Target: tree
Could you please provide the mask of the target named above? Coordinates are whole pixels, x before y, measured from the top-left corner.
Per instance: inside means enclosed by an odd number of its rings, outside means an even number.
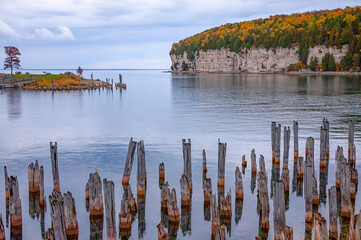
[[[13,74],[13,70],[14,68],[19,69],[20,67],[20,60],[18,56],[22,55],[21,54],[17,47],[11,46],[5,46],[5,53],[6,55],[4,63],[4,69],[6,69],[10,68],[11,70],[11,75]]]
[[[82,76],[83,70],[80,66],[79,66],[77,70],[77,74],[80,76]]]
[[[342,70],[345,71],[352,67],[353,60],[352,58],[352,54],[351,56],[350,52],[347,52],[345,56],[342,58],[341,63]]]
[[[329,58],[328,69],[330,71],[336,71],[336,66],[335,59],[333,55],[334,54],[330,54]]]
[[[310,61],[309,68],[311,71],[315,71],[318,64],[318,58],[314,56],[312,56]]]

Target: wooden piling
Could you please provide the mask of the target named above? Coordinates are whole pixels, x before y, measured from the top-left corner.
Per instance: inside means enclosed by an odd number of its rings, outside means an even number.
[[[135,152],[137,143],[135,140],[134,142],[132,137],[131,136],[128,147],[128,151],[126,159],[125,164],[122,181],[123,186],[124,185],[128,185],[131,173],[134,157]]]
[[[124,195],[126,195],[126,196],[128,200],[129,206],[131,213],[135,215],[137,211],[137,206],[135,198],[132,192],[131,187],[132,186],[128,185],[125,190]]]
[[[242,167],[245,168],[247,167],[247,162],[245,158],[245,155],[243,155],[242,158]]]
[[[162,221],[159,221],[161,222],[157,225],[158,239],[159,240],[168,240],[168,233],[166,232]]]
[[[166,182],[162,185],[161,192],[161,208],[163,209],[167,209],[168,195],[169,197],[170,191],[168,186],[168,182]]]
[[[297,121],[293,121],[293,128],[294,144],[294,162],[296,163],[297,160],[299,155],[298,144],[298,123]]]
[[[159,165],[159,182],[164,182],[165,178],[165,167],[163,162],[162,161]]]
[[[49,199],[51,211],[50,211],[52,223],[52,227],[55,239],[58,240],[65,240],[67,239],[66,232],[65,220],[64,207],[64,201],[62,195],[58,192],[54,190],[50,196],[49,194]]]
[[[49,228],[45,233],[45,240],[56,240],[54,234],[54,232],[52,228]]]
[[[107,234],[107,239],[110,240],[116,240],[117,238],[116,226],[115,213],[115,202],[114,185],[113,181],[109,181],[105,178],[104,180],[103,178],[104,199],[105,209],[106,222]]]
[[[341,167],[341,216],[346,218],[350,218],[350,215],[354,213],[353,212],[351,203],[350,186],[350,179],[351,177],[349,165],[347,163],[343,163]]]
[[[276,162],[275,161],[276,153],[276,122],[272,122],[271,125],[271,135],[272,151],[272,163]]]
[[[50,151],[52,166],[53,182],[54,186],[53,190],[57,192],[60,192],[60,183],[59,176],[58,161],[57,144],[57,142],[54,142],[54,145],[51,141],[50,143]]]
[[[99,175],[96,171],[95,173],[90,173],[89,178],[87,185],[88,189],[89,205],[89,210],[91,215],[103,215],[103,202],[102,189],[102,185],[101,180]]]
[[[357,188],[355,183],[351,181],[350,184],[350,194],[351,200],[355,200],[356,196],[356,188]]]
[[[221,225],[217,227],[215,231],[214,240],[226,240],[225,226],[223,225]]]
[[[130,211],[129,201],[125,194],[123,194],[123,197],[121,201],[121,209],[119,213],[119,226],[120,232],[125,231],[129,231],[127,230],[131,229],[132,218],[131,209]]]
[[[232,214],[231,199],[232,201],[231,194],[231,190],[230,188],[225,198],[223,195],[218,196],[220,197],[220,216],[223,218],[231,218]]]
[[[236,199],[243,199],[244,197],[243,184],[242,175],[238,166],[237,165],[235,172],[235,191]]]
[[[313,218],[312,217],[312,204],[313,184],[313,176],[312,163],[310,162],[306,162],[305,166],[304,179],[304,188],[305,208],[305,219],[306,223],[311,223]]]
[[[179,223],[180,219],[180,215],[178,206],[177,205],[177,201],[176,190],[173,188],[171,192],[168,197],[167,205],[169,221],[175,223]]]
[[[316,212],[314,217],[315,221],[314,232],[314,239],[317,240],[324,240],[329,239],[327,228],[327,223],[325,219],[320,213]]]
[[[40,171],[38,162],[37,159],[35,163],[36,164],[32,163],[28,166],[28,183],[29,193],[33,193],[40,192]]]
[[[45,206],[46,200],[45,202],[44,186],[44,170],[43,166],[40,166],[40,193],[39,202],[40,206]]]
[[[203,173],[207,172],[207,168],[206,157],[206,152],[204,148],[202,152],[203,162]]]
[[[267,183],[267,176],[265,172],[259,171],[257,176],[257,180],[259,188],[259,195],[258,193],[260,206],[261,216],[261,228],[266,230],[269,229],[269,201]]]
[[[191,138],[190,140],[189,138],[187,143],[185,139],[182,139],[183,155],[184,169],[183,174],[187,177],[189,184],[190,192],[192,192],[192,172],[191,153]]]
[[[281,137],[281,124],[278,124],[278,126],[276,126],[275,132],[276,130],[275,139],[275,164],[279,165],[280,163],[280,153]]]
[[[188,179],[186,175],[184,173],[181,177],[180,181],[181,197],[181,206],[182,208],[187,207],[189,207],[191,202],[191,197],[190,188],[189,184],[190,184]]]
[[[290,128],[288,127],[284,127],[284,145],[283,162],[283,169],[288,168],[289,153],[290,143]]]
[[[361,239],[361,210],[360,210],[358,215],[356,215],[355,220],[356,221],[355,226],[355,239]]]
[[[78,236],[79,232],[76,210],[75,201],[70,192],[68,191],[66,194],[65,192],[63,196],[64,204],[64,217],[66,233],[67,236],[76,237]]]
[[[335,161],[336,159],[336,172],[335,170],[336,186],[338,188],[340,188],[341,184],[341,172],[343,164],[347,163],[347,160],[344,158],[343,153],[343,148],[339,146],[338,145],[336,152]]]
[[[251,171],[252,175],[255,175],[257,172],[257,167],[256,158],[255,149],[252,149],[251,154]]]
[[[279,239],[284,240],[293,240],[293,228],[288,226],[285,226],[281,233],[281,238]]]
[[[212,193],[212,187],[211,178],[205,178],[203,181],[204,200],[205,203],[209,203],[211,201]]]
[[[351,170],[351,182],[353,182],[356,186],[358,182],[358,173],[357,169],[353,168]]]
[[[6,240],[5,229],[3,224],[2,215],[1,213],[0,216],[0,240]]]
[[[322,169],[327,167],[327,130],[322,127],[324,126],[321,126],[320,131],[320,168]]]
[[[351,166],[355,165],[354,164],[354,131],[354,122],[353,120],[349,120],[348,138],[348,160]]]
[[[4,174],[5,180],[4,178],[5,187],[5,191],[6,201],[10,200],[9,199],[9,177],[7,172],[7,168],[8,167],[4,166]]]
[[[329,158],[329,149],[330,151],[329,142],[329,121],[325,118],[323,118],[323,128],[326,132],[326,157],[328,161]]]
[[[355,217],[353,213],[351,213],[349,225],[349,240],[355,240]]]
[[[284,190],[285,192],[289,192],[289,170],[288,168],[284,168],[282,171],[281,180],[283,182],[284,186]]]
[[[319,204],[319,198],[318,189],[317,185],[318,186],[316,177],[313,174],[312,179],[312,204],[318,206]]]
[[[220,217],[219,210],[217,204],[216,195],[214,194],[212,195],[211,204],[211,232],[214,237],[216,230],[220,224]]]
[[[22,210],[21,201],[19,193],[19,186],[17,178],[12,176],[9,179],[9,194],[10,192],[9,199],[9,205],[10,223],[12,228],[21,228],[22,224]]]
[[[144,143],[142,139],[141,141],[137,143],[137,157],[138,161],[137,168],[137,196],[139,196],[144,197],[146,192],[146,183],[147,175],[145,158],[145,154]]]
[[[304,173],[304,164],[303,157],[298,157],[297,162],[297,179],[303,179]]]
[[[314,139],[312,137],[308,137],[306,141],[306,145],[305,158],[306,162],[310,161],[312,165],[312,172],[314,175]]]
[[[338,222],[337,199],[337,190],[335,186],[333,186],[328,190],[329,208],[329,233],[330,239],[338,239]]]
[[[220,139],[218,139],[218,175],[217,186],[221,188],[223,188],[225,184],[225,163],[226,155],[227,143],[222,143],[221,144]]]
[[[278,180],[274,182],[274,197],[273,201],[274,209],[273,213],[274,231],[274,239],[276,240],[281,239],[281,233],[283,229],[284,229],[286,225],[285,210],[285,202],[284,185],[282,181]]]

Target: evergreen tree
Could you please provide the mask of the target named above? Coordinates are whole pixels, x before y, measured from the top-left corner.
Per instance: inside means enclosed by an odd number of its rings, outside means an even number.
[[[322,59],[322,71],[328,71],[329,69],[328,65],[329,63],[329,55],[331,54],[327,53],[326,53]]]
[[[309,68],[311,71],[315,71],[318,64],[318,58],[313,56],[314,57],[311,57]]]
[[[354,54],[352,59],[353,61],[352,60],[353,64],[353,68],[355,69],[360,66],[360,54],[356,53],[357,54]]]
[[[342,70],[345,71],[351,68],[353,63],[352,54],[351,56],[350,52],[347,52],[345,56],[342,58],[341,63]]]
[[[333,55],[334,54],[329,54],[329,60],[328,67],[328,71],[336,71],[336,66],[335,59]]]

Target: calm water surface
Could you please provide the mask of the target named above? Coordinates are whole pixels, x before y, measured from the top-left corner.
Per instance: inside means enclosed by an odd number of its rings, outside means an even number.
[[[292,126],[292,120],[299,120],[299,143],[300,155],[304,155],[305,141],[308,136],[315,137],[315,158],[321,202],[318,210],[328,220],[328,208],[327,189],[335,184],[335,164],[334,153],[338,145],[347,148],[348,119],[355,119],[355,138],[356,148],[361,149],[361,77],[333,76],[308,76],[223,74],[174,75],[157,70],[94,70],[85,71],[85,76],[89,77],[92,71],[95,78],[113,78],[117,80],[120,72],[127,86],[127,90],[76,91],[48,92],[34,91],[0,90],[0,125],[1,129],[0,154],[1,169],[6,165],[10,175],[18,175],[23,214],[23,239],[42,239],[41,217],[30,215],[27,179],[27,165],[36,160],[45,167],[45,194],[49,195],[52,190],[52,182],[49,141],[58,141],[61,192],[71,191],[75,199],[80,232],[79,239],[88,239],[90,234],[89,214],[86,210],[84,189],[90,173],[97,169],[101,177],[115,181],[116,213],[117,224],[123,190],[121,182],[129,138],[143,139],[145,144],[148,182],[145,206],[140,207],[145,210],[144,222],[142,215],[135,216],[130,238],[156,239],[157,233],[156,226],[161,219],[160,202],[160,191],[158,183],[158,166],[160,162],[165,162],[166,178],[171,187],[176,188],[180,206],[180,191],[179,180],[183,170],[181,138],[192,138],[192,157],[193,191],[191,213],[182,212],[182,221],[190,224],[180,226],[177,233],[177,239],[211,239],[211,225],[205,214],[202,185],[202,149],[206,149],[208,169],[207,176],[212,178],[214,192],[217,175],[217,141],[227,142],[225,190],[232,189],[232,220],[227,229],[227,239],[252,239],[259,234],[259,221],[256,192],[253,188],[250,167],[250,153],[254,147],[258,158],[261,153],[265,156],[268,178],[272,177],[271,142],[270,128],[272,121],[280,122],[284,126]],[[285,223],[294,228],[295,239],[303,239],[305,234],[304,215],[304,199],[293,185],[293,164],[290,160],[290,191]],[[328,175],[319,176],[319,130],[324,116],[330,121],[330,160]],[[245,200],[235,208],[234,191],[234,171],[236,166],[240,166],[243,153],[249,163],[244,175]],[[4,183],[0,183],[0,208],[4,222],[6,209]],[[271,198],[270,203],[270,227],[268,239],[273,239],[273,202]],[[130,181],[132,189],[136,193],[136,160]],[[51,225],[48,201],[44,224],[46,229]],[[360,191],[358,191],[355,204],[356,212],[361,208]],[[291,138],[290,158],[293,159],[293,132]],[[5,222],[7,238],[10,236],[9,226]],[[361,153],[357,150],[357,159],[361,159]],[[359,160],[357,166],[359,173],[361,165]],[[106,240],[105,221],[103,235]],[[0,179],[4,178],[2,169]]]

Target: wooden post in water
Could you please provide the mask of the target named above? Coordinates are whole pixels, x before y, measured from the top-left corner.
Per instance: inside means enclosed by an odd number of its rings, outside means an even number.
[[[280,153],[281,137],[281,124],[278,124],[278,126],[276,126],[275,143],[275,164],[279,165],[280,163]]]
[[[131,136],[128,147],[128,151],[125,164],[123,176],[122,180],[122,184],[124,185],[128,185],[131,173],[134,157],[135,152],[137,143],[135,140],[134,142],[132,137]]]
[[[40,192],[40,171],[38,162],[37,159],[35,163],[36,164],[32,163],[28,166],[28,181],[29,193],[33,193]]]
[[[347,160],[344,158],[343,153],[343,148],[339,146],[338,145],[336,152],[336,157],[335,155],[336,163],[336,172],[335,170],[336,186],[338,188],[340,188],[341,184],[341,172],[343,164],[347,163]]]
[[[245,158],[245,155],[243,155],[242,158],[242,167],[245,168],[247,167],[247,162]]]
[[[129,204],[129,201],[125,194],[123,194],[123,197],[121,201],[121,209],[119,213],[119,227],[121,233],[123,231],[126,232],[130,229],[131,229],[132,216]]]
[[[184,168],[183,174],[187,177],[189,184],[190,192],[192,192],[192,174],[191,155],[191,138],[190,140],[189,138],[187,143],[185,139],[182,139],[183,154]]]
[[[272,122],[271,125],[271,135],[272,151],[272,163],[276,162],[275,161],[276,153],[276,122]]]
[[[322,127],[324,126],[321,126],[320,131],[320,169],[323,169],[327,167],[327,130]]]
[[[158,239],[159,240],[168,240],[168,234],[165,230],[163,223],[163,221],[159,221],[161,222],[157,225]]]
[[[306,223],[311,223],[312,221],[312,205],[313,181],[313,177],[312,162],[308,161],[307,160],[305,165],[304,180],[304,188],[305,208],[305,219]]]
[[[205,178],[203,182],[204,199],[204,202],[209,203],[211,201],[212,193],[212,187],[211,178]]]
[[[190,186],[188,185],[190,184],[188,178],[184,173],[181,177],[180,181],[181,197],[181,208],[186,207],[186,208],[190,206],[191,200]]]
[[[327,228],[327,223],[325,219],[320,213],[316,212],[315,213],[315,218],[314,216],[315,221],[314,232],[314,239],[317,240],[324,240],[329,239]]]
[[[283,182],[284,186],[284,192],[289,192],[289,170],[288,168],[284,168],[282,171],[281,180]]]
[[[306,141],[306,145],[305,158],[306,162],[310,161],[312,166],[312,172],[314,175],[314,139],[312,137],[308,137]]]
[[[252,175],[258,174],[257,173],[257,167],[256,158],[255,149],[252,149],[251,154],[251,171]]]
[[[19,193],[19,186],[17,178],[12,176],[9,179],[9,208],[10,220],[11,228],[21,228],[22,226],[22,210],[21,201]]]
[[[64,215],[65,223],[66,235],[72,237],[77,237],[79,233],[78,223],[77,218],[75,202],[74,198],[73,198],[71,193],[68,191],[66,194],[65,192],[63,196],[64,204]]]
[[[231,218],[232,214],[231,199],[232,201],[231,194],[231,189],[229,189],[229,191],[225,197],[221,195],[219,196],[220,198],[220,216],[223,218]]]
[[[259,199],[260,207],[262,219],[261,220],[261,228],[264,229],[268,230],[269,228],[269,201],[267,183],[267,176],[265,172],[259,171],[257,176],[257,180],[259,188],[259,195],[258,193]]]
[[[220,139],[218,139],[218,178],[217,185],[218,187],[223,188],[225,184],[225,165],[226,153],[227,143],[222,143],[221,144]]]
[[[58,161],[57,144],[57,142],[54,142],[54,145],[51,141],[50,143],[50,151],[52,166],[53,182],[54,186],[53,190],[57,192],[60,192],[60,183],[59,176]]]
[[[54,90],[54,80],[52,79],[51,78],[52,90]]]
[[[325,118],[323,118],[323,128],[326,132],[326,157],[328,161],[329,158],[329,149],[330,151],[329,144],[329,121]]]
[[[44,186],[44,170],[43,166],[40,166],[40,193],[39,202],[40,206],[45,206],[46,200],[45,202]]]
[[[67,240],[65,223],[64,204],[64,201],[62,196],[61,193],[57,192],[58,191],[53,191],[51,195],[49,195],[49,197],[51,212],[52,227],[55,239],[58,240]]]
[[[159,165],[159,182],[164,182],[165,178],[165,167],[163,162],[162,161]]]
[[[123,75],[119,74],[119,82],[122,86],[123,83],[122,80],[122,76]]]
[[[129,184],[126,189],[126,191],[125,195],[127,195],[127,198],[129,203],[129,207],[132,214],[136,214],[137,210],[137,207],[135,198],[132,192],[131,187]]]
[[[7,167],[5,165],[4,168],[4,174],[5,180],[4,178],[5,187],[5,191],[6,201],[10,200],[9,199],[9,179],[7,171]]]
[[[216,230],[220,225],[220,217],[219,210],[217,204],[216,195],[214,194],[212,195],[211,204],[211,230],[213,237],[215,234]]]
[[[168,211],[169,221],[173,223],[179,223],[180,219],[180,215],[178,206],[177,205],[176,189],[175,191],[174,187],[168,197],[167,206]]]
[[[1,213],[0,216],[0,240],[6,240],[5,229],[3,224],[2,215]]]
[[[315,176],[313,174],[312,179],[312,204],[316,206],[320,205],[319,204],[319,197],[317,185],[317,180]]]
[[[107,239],[112,240],[116,240],[117,238],[116,226],[115,213],[115,204],[114,189],[114,185],[113,181],[109,181],[105,178],[104,180],[103,178],[104,199],[105,209],[106,222],[107,234]]]
[[[354,122],[353,120],[349,120],[348,138],[348,159],[351,166],[353,166],[355,165],[354,160],[355,153],[354,146],[355,148],[354,141]]]
[[[298,157],[297,162],[297,179],[303,179],[304,173],[304,162],[303,157]]]
[[[274,206],[273,216],[274,222],[274,239],[276,240],[281,239],[281,233],[283,229],[284,229],[286,225],[285,210],[285,202],[284,185],[282,181],[278,180],[274,182],[274,198],[273,202]]]
[[[341,216],[346,218],[350,218],[351,214],[353,214],[352,203],[351,205],[350,186],[350,179],[351,177],[349,165],[347,163],[343,163],[341,167]]]
[[[284,146],[283,163],[283,169],[288,168],[289,153],[290,143],[290,128],[288,127],[284,127]]]
[[[142,139],[137,145],[137,157],[138,161],[137,168],[137,196],[139,196],[144,197],[146,192],[147,173],[146,169],[145,154],[144,143]]]
[[[279,239],[284,240],[293,240],[293,228],[288,226],[285,226],[281,233],[281,238]]]
[[[206,152],[204,148],[202,152],[203,162],[203,173],[207,172],[207,168],[206,157]]]
[[[329,200],[329,233],[330,239],[338,239],[338,233],[337,220],[338,216],[337,205],[337,190],[335,186],[333,186],[328,190]]]
[[[225,226],[223,225],[219,226],[218,226],[215,232],[214,237],[215,240],[226,240]]]
[[[293,128],[294,144],[294,162],[296,163],[297,160],[299,155],[298,144],[298,123],[297,121],[293,121]]]
[[[90,173],[89,178],[87,185],[88,189],[89,207],[90,215],[100,216],[103,215],[103,202],[102,189],[102,185],[101,180],[99,175],[96,171],[95,173]]]
[[[168,195],[169,197],[170,191],[168,186],[168,182],[166,182],[162,185],[161,192],[161,208],[163,209],[167,209]]]
[[[243,199],[244,197],[243,184],[242,175],[238,166],[237,165],[235,172],[235,191],[236,199]]]
[[[361,210],[360,210],[358,215],[356,215],[355,232],[355,239],[361,239]]]

